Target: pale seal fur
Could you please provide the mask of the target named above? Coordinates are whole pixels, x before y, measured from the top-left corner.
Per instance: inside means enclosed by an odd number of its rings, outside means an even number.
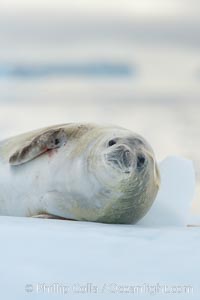
[[[144,138],[124,128],[107,125],[103,126],[94,124],[63,124],[49,127],[20,135],[0,142],[0,215],[15,216],[29,216],[50,215],[61,218],[110,223],[135,223],[147,213],[156,197],[159,187],[160,177],[153,150]]]

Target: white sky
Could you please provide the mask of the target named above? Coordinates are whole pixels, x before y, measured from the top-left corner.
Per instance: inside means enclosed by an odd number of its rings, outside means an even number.
[[[0,3],[1,13],[14,13],[26,11],[35,12],[33,11],[43,10],[47,12],[64,11],[72,12],[89,13],[95,13],[126,14],[131,14],[135,16],[142,17],[162,17],[166,16],[167,17],[191,15],[198,15],[197,8],[199,8],[199,2],[196,0],[128,0],[27,0],[4,0]]]

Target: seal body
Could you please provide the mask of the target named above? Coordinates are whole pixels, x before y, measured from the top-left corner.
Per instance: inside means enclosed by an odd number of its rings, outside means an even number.
[[[23,216],[52,215],[69,219],[111,223],[135,223],[147,213],[155,199],[159,186],[159,172],[152,148],[142,137],[126,129],[114,126],[104,126],[93,124],[63,124],[41,129],[14,137],[0,142],[0,214],[10,216]]]

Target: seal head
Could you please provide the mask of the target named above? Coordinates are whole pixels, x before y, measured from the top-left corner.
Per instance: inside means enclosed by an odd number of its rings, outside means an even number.
[[[88,153],[88,172],[94,175],[101,186],[100,192],[95,195],[96,198],[101,197],[102,201],[102,211],[96,221],[110,223],[135,223],[143,217],[147,213],[156,197],[159,187],[160,181],[160,177],[158,168],[153,151],[151,147],[144,138],[127,130],[123,130],[118,128],[119,129],[114,131],[109,129],[100,136],[90,149]]]

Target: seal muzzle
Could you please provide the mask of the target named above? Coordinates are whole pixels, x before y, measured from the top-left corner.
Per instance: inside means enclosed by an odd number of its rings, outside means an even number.
[[[112,149],[113,150],[105,154],[105,157],[106,159],[111,165],[125,173],[130,173],[132,165],[133,165],[133,154],[129,148],[127,146],[123,145],[118,145],[118,146]]]

